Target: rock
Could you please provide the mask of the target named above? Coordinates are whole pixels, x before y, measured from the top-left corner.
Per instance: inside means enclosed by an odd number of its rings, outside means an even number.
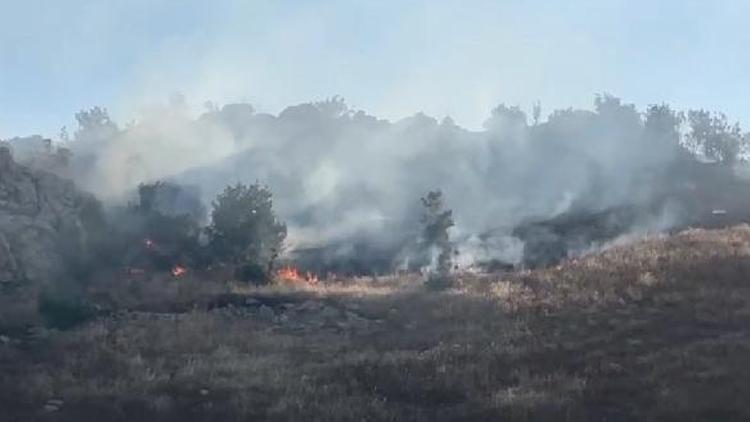
[[[28,338],[34,340],[43,340],[49,337],[51,333],[51,330],[44,327],[36,326],[38,327],[32,327],[28,329],[27,334]]]
[[[369,327],[369,321],[363,318],[351,318],[347,320],[347,324],[348,324],[350,328],[359,329],[365,329]]]
[[[43,411],[49,413],[55,412],[59,410],[59,407],[51,404],[45,404],[43,407]]]
[[[297,309],[311,311],[320,309],[324,306],[321,302],[309,300],[308,300],[299,305]]]
[[[254,298],[251,297],[247,297],[244,302],[245,306],[258,306],[262,303],[260,301]]]
[[[346,305],[346,308],[352,311],[359,311],[361,308],[359,304],[354,303],[350,303]]]
[[[14,162],[8,148],[0,146],[0,284],[12,282],[39,284],[55,281],[64,273],[67,257],[83,254],[87,249],[86,223],[83,218],[86,208],[97,202],[94,198],[77,190],[72,182],[58,177],[51,173],[31,169]]]
[[[605,365],[606,369],[614,373],[621,373],[625,372],[625,370],[623,366],[615,362],[611,362]]]
[[[311,326],[318,328],[320,328],[324,327],[327,323],[326,319],[321,317],[320,315],[315,315],[305,320],[305,324]]]
[[[18,273],[18,266],[14,257],[10,250],[10,246],[4,235],[0,232],[0,283],[12,282]]]
[[[345,314],[347,319],[355,320],[362,319],[364,319],[355,313],[347,310]]]
[[[263,319],[269,320],[273,320],[276,316],[274,311],[269,307],[265,305],[262,305],[259,309],[259,316]]]
[[[281,314],[277,319],[276,317],[276,322],[280,323],[278,324],[283,324],[289,321],[289,316],[285,314]]]
[[[43,409],[43,411],[49,413],[55,412],[59,410],[63,405],[64,401],[60,399],[50,399],[44,404]]]
[[[337,322],[336,325],[338,327],[342,330],[349,330],[351,327],[349,323],[342,321],[341,322]]]
[[[320,310],[320,315],[325,318],[336,318],[340,317],[340,313],[338,309],[332,307],[326,306]]]
[[[10,148],[7,146],[0,146],[0,174],[9,172],[15,164],[12,156]]]
[[[174,407],[174,399],[167,395],[158,395],[153,400],[153,408],[158,412],[165,412]]]

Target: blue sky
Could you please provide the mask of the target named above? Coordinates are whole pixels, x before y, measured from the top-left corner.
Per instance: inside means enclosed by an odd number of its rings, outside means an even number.
[[[546,112],[558,107],[590,107],[595,93],[607,91],[639,106],[665,101],[679,108],[704,108],[719,110],[750,125],[750,32],[747,28],[750,1],[561,1],[389,1],[343,1],[49,0],[0,0],[0,138],[36,133],[55,137],[62,125],[71,126],[75,111],[96,105],[107,106],[120,123],[135,118],[151,104],[165,102],[173,93],[181,92],[197,111],[207,99],[219,104],[247,100],[263,111],[277,112],[286,105],[340,95],[353,107],[395,120],[422,111],[439,118],[450,114],[460,125],[478,128],[494,106],[503,101],[528,109],[538,99]]]

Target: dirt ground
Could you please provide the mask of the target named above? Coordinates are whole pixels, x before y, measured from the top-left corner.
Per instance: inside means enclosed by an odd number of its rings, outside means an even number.
[[[255,288],[202,279],[116,281],[123,291],[111,312],[68,330],[33,328],[0,336],[0,421],[187,421],[318,420],[322,421],[381,420],[635,421],[750,420],[750,248],[750,226],[711,231],[693,230],[668,237],[656,237],[567,262],[553,268],[488,275],[458,275],[454,289],[430,291],[414,276],[343,280],[333,283]]]

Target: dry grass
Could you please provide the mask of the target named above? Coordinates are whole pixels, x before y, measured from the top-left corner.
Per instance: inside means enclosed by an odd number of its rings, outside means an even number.
[[[415,279],[394,278],[353,280],[328,285],[251,287],[230,284],[200,285],[200,280],[173,282],[165,293],[157,288],[149,310],[171,307],[154,303],[177,303],[180,313],[131,312],[100,319],[70,331],[53,333],[41,339],[0,345],[0,407],[6,420],[229,420],[511,420],[515,421],[642,420],[750,420],[750,322],[750,226],[714,231],[695,230],[612,249],[548,269],[491,276],[463,275],[453,290],[430,293]],[[274,321],[207,310],[200,306],[221,293],[245,297],[319,301],[356,310],[379,323],[370,330],[309,329],[294,331]],[[61,398],[65,403],[56,413],[39,412],[49,398]]]

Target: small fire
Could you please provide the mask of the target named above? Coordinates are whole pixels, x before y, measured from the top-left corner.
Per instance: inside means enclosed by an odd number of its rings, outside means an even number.
[[[184,267],[179,265],[175,265],[171,270],[171,272],[172,276],[176,277],[180,277],[186,274],[188,269]]]
[[[296,267],[289,266],[279,269],[276,273],[277,277],[282,280],[288,282],[293,283],[297,283],[318,284],[318,277],[314,274],[310,272],[301,273]]]

